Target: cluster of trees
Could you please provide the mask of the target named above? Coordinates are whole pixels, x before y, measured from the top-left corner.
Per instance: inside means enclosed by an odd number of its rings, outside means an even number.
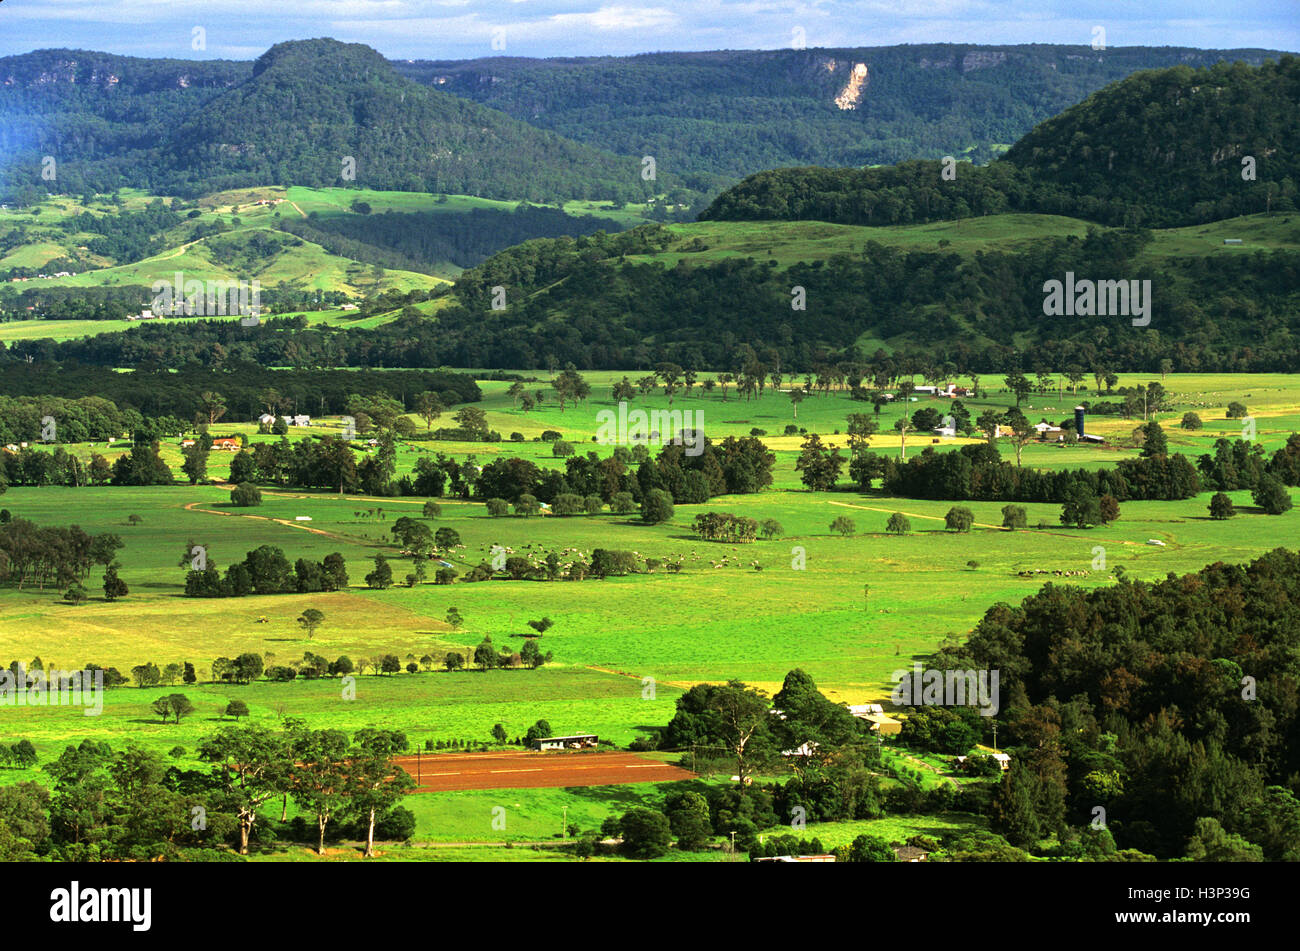
[[[282,229],[323,246],[332,253],[388,267],[427,273],[443,273],[449,263],[459,268],[473,267],[502,249],[537,238],[566,236],[577,237],[598,231],[617,232],[626,227],[616,219],[569,215],[562,209],[534,205],[524,201],[511,210],[491,208],[471,208],[461,213],[447,210],[400,212],[389,210],[381,214],[369,214],[368,207],[354,214],[337,214],[322,216],[313,211],[306,221],[290,217],[279,222]]]
[[[472,583],[500,578],[537,581],[580,581],[590,578],[600,579],[636,573],[653,573],[662,568],[671,573],[680,572],[681,564],[676,560],[641,556],[631,550],[595,548],[588,555],[577,549],[570,548],[558,551],[532,551],[527,554],[510,554],[497,565],[483,560],[460,577],[462,581]],[[437,582],[442,585],[454,582],[457,577],[455,570],[443,569],[437,573]]]
[[[309,593],[345,590],[349,582],[344,556],[337,552],[327,555],[319,562],[301,558],[291,565],[283,550],[266,544],[248,552],[243,560],[229,566],[223,575],[205,546],[205,565],[201,568],[191,567],[195,545],[188,542],[180,564],[189,568],[186,575],[185,592],[186,597],[240,597],[254,594]]]
[[[164,204],[161,198],[155,198],[142,210],[135,212],[119,210],[111,214],[96,215],[88,211],[65,219],[62,224],[63,230],[71,236],[86,232],[96,235],[85,245],[91,253],[110,259],[119,264],[133,263],[161,252],[167,247],[163,234],[181,223],[182,218]]]
[[[121,409],[111,400],[98,396],[72,398],[57,396],[0,396],[0,444],[44,441],[62,443],[105,442],[145,427],[146,421],[138,411]],[[151,420],[162,432],[180,432],[184,425],[183,421],[176,420]],[[53,417],[56,425],[53,432],[45,439],[46,428],[42,422],[45,416]]]
[[[637,810],[606,823],[602,833],[622,836],[624,852],[638,858],[664,854],[672,840],[682,850],[703,849],[714,835],[735,836],[736,848],[750,851],[752,857],[777,853],[759,844],[758,833],[801,816],[807,822],[877,819],[887,814],[960,809],[981,812],[987,807],[988,792],[968,785],[957,794],[942,786],[934,797],[926,793],[917,777],[892,770],[882,762],[879,739],[871,734],[867,724],[824,696],[804,671],[792,670],[772,699],[740,682],[695,685],[677,700],[674,716],[658,737],[658,747],[682,751],[683,764],[700,771],[725,770],[740,777],[735,786],[714,786],[671,795],[660,810]],[[751,782],[754,773],[787,773],[788,779],[765,784]],[[886,789],[880,774],[894,773],[898,783]],[[894,860],[887,842],[877,860]]]
[[[756,539],[760,530],[760,523],[752,518],[719,512],[708,512],[696,515],[692,522],[692,529],[702,540],[726,542],[751,542]],[[780,533],[780,525],[769,518],[761,526],[765,537],[769,538]]]
[[[189,770],[168,764],[160,754],[131,745],[119,750],[96,740],[84,740],[43,765],[48,782],[25,781],[0,789],[0,859],[7,861],[217,861],[237,859],[255,848],[271,848],[278,838],[313,842],[323,853],[325,842],[348,836],[366,841],[365,856],[373,856],[376,837],[406,839],[414,831],[414,817],[398,804],[415,783],[391,758],[408,747],[403,733],[365,728],[351,735],[335,730],[315,731],[291,719],[278,732],[258,726],[224,727],[202,739],[197,754],[211,769]],[[261,809],[276,799],[284,803],[280,824],[261,817]],[[302,814],[295,823],[285,823],[288,800],[292,798]]]
[[[892,457],[876,457],[862,469],[862,488],[869,488],[874,472],[879,474],[886,492],[900,497],[934,499],[1064,503],[1080,488],[1095,497],[1110,496],[1119,502],[1134,500],[1175,500],[1189,498],[1202,490],[1198,469],[1181,454],[1155,454],[1120,461],[1113,468],[1094,470],[1040,470],[1018,467],[1002,459],[996,447],[984,442],[947,452],[936,452],[930,447],[901,464]]]
[[[1237,836],[1268,860],[1295,859],[1300,806],[1294,795],[1294,778],[1300,770],[1300,751],[1288,739],[1296,729],[1297,634],[1300,630],[1300,554],[1278,549],[1246,565],[1213,564],[1193,574],[1152,583],[1127,581],[1092,591],[1049,584],[1019,606],[991,607],[966,643],[944,645],[932,665],[940,669],[999,669],[1004,747],[1012,754],[1013,767],[1000,786],[993,805],[994,826],[1020,847],[1087,819],[1097,805],[1106,809],[1108,828],[1118,845],[1169,858],[1212,848],[1207,842]]]
[[[264,321],[260,327],[242,328],[238,322],[199,321],[193,332],[169,324],[69,341],[91,347],[114,338],[128,346],[100,363],[93,354],[59,353],[63,345],[39,340],[18,341],[7,347],[0,345],[0,394],[16,399],[5,407],[14,417],[5,421],[19,441],[41,439],[41,416],[52,415],[56,422],[55,441],[91,441],[149,428],[158,433],[176,433],[225,420],[252,420],[264,413],[351,414],[358,402],[397,408],[397,413],[418,412],[421,396],[432,393],[443,407],[478,401],[482,394],[472,376],[447,370],[395,370],[388,372],[317,369],[267,369],[284,365],[272,349],[265,365],[227,359],[228,348],[218,340],[238,331],[258,332],[271,325],[296,321]],[[180,349],[173,352],[170,346],[154,350],[144,337],[172,338]],[[116,372],[113,366],[137,367],[130,372]],[[283,339],[297,338],[289,327]],[[61,364],[54,373],[51,362]]]
[[[20,590],[26,585],[34,585],[41,590],[51,586],[63,590],[79,587],[94,565],[114,566],[117,553],[125,544],[119,536],[111,533],[88,534],[78,526],[42,526],[22,518],[12,518],[0,524],[0,583],[14,584]]]
[[[527,497],[553,505],[559,496],[570,494],[583,498],[597,496],[617,512],[630,511],[628,504],[644,503],[647,496],[656,489],[667,494],[671,502],[686,504],[704,502],[715,495],[755,493],[771,484],[775,455],[756,437],[729,437],[716,444],[706,440],[700,455],[688,455],[682,445],[667,444],[655,458],[650,458],[644,446],[620,447],[604,459],[594,452],[567,457],[564,470],[540,468],[528,459],[501,456],[484,466],[473,485],[476,497],[514,504]],[[633,473],[630,466],[637,457],[643,460]]]
[[[1218,490],[1211,502],[1211,516],[1217,519],[1230,518],[1234,511],[1232,500],[1224,493],[1245,488],[1252,490],[1254,502],[1268,514],[1280,514],[1290,509],[1293,503],[1285,487],[1300,485],[1300,434],[1292,433],[1285,444],[1267,458],[1261,444],[1253,441],[1219,439],[1215,441],[1213,454],[1201,454],[1196,464],[1206,488]]]
[[[523,667],[536,669],[553,660],[553,653],[549,651],[543,652],[536,639],[527,638],[519,651],[495,647],[489,634],[477,645],[468,659],[483,672],[492,669],[515,669]],[[456,652],[448,652],[443,664],[449,671],[467,667],[467,659]],[[551,736],[549,724],[543,720],[529,730],[524,743],[530,743],[535,737],[547,737]]]
[[[26,769],[36,764],[38,756],[35,746],[28,739],[21,739],[7,746],[0,744],[0,767],[22,769]]]

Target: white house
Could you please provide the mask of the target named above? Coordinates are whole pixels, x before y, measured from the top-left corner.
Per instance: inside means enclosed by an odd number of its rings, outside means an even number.
[[[282,418],[287,426],[311,426],[311,419],[308,415],[298,414],[296,415],[284,415]]]
[[[876,703],[849,705],[848,710],[854,717],[864,718],[869,715],[884,715],[883,705]]]

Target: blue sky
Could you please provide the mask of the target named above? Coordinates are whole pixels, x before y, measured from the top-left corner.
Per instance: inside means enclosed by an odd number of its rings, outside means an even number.
[[[801,36],[806,46],[866,46],[937,42],[1090,44],[1096,27],[1103,27],[1108,46],[1167,45],[1213,48],[1258,47],[1300,51],[1300,2],[1293,0],[889,0],[409,0],[0,0],[0,56],[48,47],[72,47],[151,57],[252,59],[278,41],[324,36],[371,45],[390,58],[458,59],[494,55],[543,56],[628,54],[660,50],[787,48]]]

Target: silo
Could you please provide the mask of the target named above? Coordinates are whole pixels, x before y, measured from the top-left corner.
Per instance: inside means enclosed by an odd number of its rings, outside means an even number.
[[[1082,438],[1085,432],[1085,410],[1083,406],[1076,406],[1074,409],[1074,415],[1076,434],[1078,437]]]

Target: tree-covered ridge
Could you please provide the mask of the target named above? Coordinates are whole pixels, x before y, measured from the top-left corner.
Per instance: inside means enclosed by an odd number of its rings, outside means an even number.
[[[1261,211],[1294,209],[1300,177],[1300,57],[1289,55],[1253,68],[1238,61],[1195,70],[1184,66],[1134,74],[1034,128],[1009,150],[1004,160],[1026,170],[1038,187],[1037,204],[1046,209],[1054,200],[1085,218],[1155,227],[1197,223]],[[1254,179],[1243,179],[1243,158],[1253,160]]]
[[[355,180],[370,187],[470,194],[501,198],[597,197],[613,189],[626,198],[642,197],[637,163],[538,130],[465,100],[403,80],[379,54],[364,45],[316,40],[276,45],[256,61],[252,78],[209,102],[182,126],[161,152],[171,185],[208,190],[269,183],[320,186],[343,183],[344,159],[356,160]]]
[[[355,181],[370,188],[414,190],[528,200],[610,197],[641,200],[645,195],[638,162],[530,126],[478,104],[397,76],[388,62],[367,46],[327,40],[280,43],[254,62],[214,72],[196,63],[193,71],[204,76],[204,95],[172,94],[146,83],[92,82],[81,93],[47,92],[57,70],[42,84],[39,75],[0,93],[0,117],[15,116],[19,126],[11,141],[21,157],[8,169],[3,183],[9,188],[42,187],[40,158],[49,153],[68,169],[57,179],[60,190],[110,190],[125,184],[191,196],[224,189],[267,184],[325,186]],[[144,116],[125,123],[107,148],[95,142],[96,122],[117,125],[117,114],[100,100],[106,97],[131,105]],[[138,61],[118,59],[92,70],[96,78],[114,69],[133,73]],[[344,158],[355,159],[355,179],[344,178]],[[52,68],[74,56],[47,55]],[[165,67],[160,76],[175,75],[175,67]],[[79,61],[72,75],[82,78]]]
[[[985,167],[961,165],[945,176],[942,162],[914,161],[887,168],[857,169],[795,168],[758,173],[717,198],[700,218],[723,220],[812,219],[854,224],[879,225],[954,219],[1011,211],[1065,214],[1114,225],[1160,227],[1194,224],[1255,212],[1293,210],[1300,195],[1300,58],[1288,55],[1257,67],[1227,62],[1196,70],[1184,66],[1141,72],[1109,86],[1030,131],[1000,159]]]
[[[152,151],[173,132],[178,119],[252,75],[252,63],[215,60],[199,61],[137,58],[83,50],[43,50],[0,59],[0,153],[7,158],[0,166],[0,187],[12,190],[26,185],[34,189],[48,186],[41,178],[43,156],[55,156],[58,190],[77,193],[89,190],[101,192],[148,181]]]
[[[764,362],[805,371],[839,360],[861,361],[872,355],[854,351],[863,335],[895,341],[897,354],[993,371],[1024,365],[1118,366],[1156,370],[1164,358],[1185,371],[1204,367],[1294,369],[1300,365],[1295,322],[1299,257],[1295,251],[1147,260],[1150,233],[1095,229],[1082,238],[1064,236],[1035,242],[1022,250],[961,255],[949,250],[902,250],[867,240],[861,252],[779,267],[769,258],[705,258],[695,266],[687,254],[673,267],[628,258],[657,251],[672,241],[668,229],[647,225],[619,235],[533,241],[501,253],[461,276],[454,290],[462,306],[440,312],[439,337],[448,365],[538,366],[549,356],[585,368],[643,367],[666,361],[694,367],[727,369],[741,344],[776,356]],[[1150,326],[1139,329],[1113,317],[1046,318],[1043,314],[1043,282],[1067,273],[1150,278],[1157,287]],[[492,287],[504,287],[508,305],[504,312],[490,309]],[[791,306],[795,286],[806,291],[806,311]]]
[[[533,60],[506,57],[454,62],[386,62],[371,50],[327,40],[284,43],[254,62],[146,59],[79,50],[44,50],[0,59],[0,153],[10,157],[0,169],[0,189],[43,188],[41,159],[55,156],[60,190],[78,193],[132,186],[164,191],[179,183],[194,195],[234,184],[338,182],[340,155],[369,158],[357,181],[384,189],[411,187],[533,200],[563,196],[640,197],[639,157],[656,156],[659,181],[673,202],[716,191],[762,169],[807,164],[856,166],[954,154],[985,162],[1039,122],[1135,70],[1181,65],[1207,66],[1224,59],[1258,64],[1276,51],[1136,47],[1095,51],[1085,47],[1040,45],[990,47],[946,44],[869,48],[661,53],[630,57]],[[855,109],[842,110],[833,103],[859,62],[869,69],[861,100]],[[374,125],[369,135],[356,131],[359,120]]]
[[[665,53],[620,57],[532,59],[497,57],[466,61],[395,62],[397,71],[576,140],[632,155],[650,154],[691,188],[707,192],[762,169],[805,164],[857,166],[955,154],[986,161],[1038,123],[1104,86],[1137,70],[1177,65],[1206,66],[1224,59],[1258,63],[1271,54],[1262,50],[1207,51],[1184,48],[1127,47],[1097,51],[1084,46],[924,44],[902,46]],[[856,109],[839,109],[834,103],[858,63],[869,71]]]
[[[1093,229],[1085,237],[1061,236],[1032,242],[1022,249],[961,255],[947,248],[906,250],[868,240],[861,251],[779,267],[770,259],[705,257],[695,265],[686,254],[673,266],[643,259],[674,242],[671,230],[651,224],[620,233],[530,241],[499,254],[463,274],[433,322],[411,307],[393,322],[372,329],[309,327],[300,318],[279,318],[249,329],[234,322],[190,319],[67,341],[14,341],[0,358],[75,361],[107,367],[250,361],[276,366],[489,366],[512,370],[572,362],[578,369],[650,368],[666,362],[701,370],[735,370],[736,353],[746,346],[761,355],[764,366],[806,373],[846,364],[867,373],[882,359],[953,365],[962,371],[999,372],[1042,366],[1159,371],[1165,359],[1175,371],[1291,372],[1300,367],[1296,322],[1300,313],[1300,252],[1285,249],[1237,255],[1145,257],[1151,233]],[[1128,318],[1111,316],[1045,317],[1043,283],[1069,271],[1085,276],[1119,275],[1153,281],[1150,325],[1134,328]],[[793,308],[795,287],[804,288],[806,310]],[[893,354],[863,340],[888,340]],[[500,288],[505,309],[494,308],[495,288]],[[16,298],[38,303],[45,294]]]

